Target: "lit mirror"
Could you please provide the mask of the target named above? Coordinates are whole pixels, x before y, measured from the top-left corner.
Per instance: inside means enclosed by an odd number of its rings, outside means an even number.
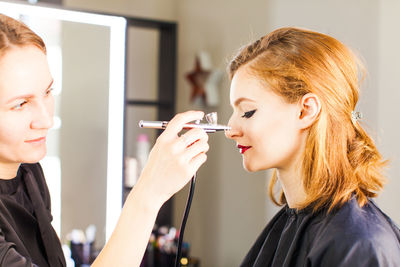
[[[16,19],[21,20],[43,38],[47,46],[50,68],[55,82],[53,91],[56,100],[55,124],[48,136],[48,154],[41,162],[51,194],[52,202],[53,225],[62,240],[73,228],[85,230],[91,223],[97,227],[96,246],[101,247],[110,235],[117,221],[122,205],[123,132],[125,53],[126,22],[124,18],[71,11],[40,6],[7,2],[0,2],[0,12]]]

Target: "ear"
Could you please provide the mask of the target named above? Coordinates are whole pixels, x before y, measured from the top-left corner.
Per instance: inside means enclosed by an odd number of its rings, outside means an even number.
[[[321,104],[319,100],[318,96],[312,93],[307,93],[301,98],[299,102],[299,106],[298,111],[299,109],[298,117],[299,127],[302,129],[306,129],[310,127],[315,121],[320,113],[321,109]]]

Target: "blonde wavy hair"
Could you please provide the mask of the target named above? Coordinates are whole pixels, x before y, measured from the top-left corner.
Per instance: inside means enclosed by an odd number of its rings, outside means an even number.
[[[294,103],[300,100],[306,93],[314,93],[319,97],[321,104],[321,111],[318,118],[310,128],[306,142],[306,146],[302,159],[302,181],[307,198],[298,208],[312,207],[314,211],[327,207],[328,212],[346,202],[354,195],[360,206],[366,205],[368,198],[376,197],[385,182],[385,178],[382,173],[382,169],[386,163],[378,151],[373,141],[357,121],[352,120],[351,115],[355,108],[359,97],[359,91],[360,81],[365,72],[360,60],[343,44],[330,36],[308,30],[296,28],[281,28],[242,48],[229,64],[228,69],[231,80],[238,69],[244,66],[256,77],[267,83],[270,89],[289,103]],[[281,189],[279,198],[275,197],[274,190],[278,177],[275,169],[269,187],[269,194],[274,203],[278,205],[286,204],[285,194]]]

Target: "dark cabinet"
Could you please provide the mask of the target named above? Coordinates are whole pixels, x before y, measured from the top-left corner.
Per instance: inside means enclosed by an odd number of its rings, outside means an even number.
[[[148,136],[151,147],[156,139],[161,132],[155,129],[140,129],[137,124],[141,119],[146,120],[169,120],[174,116],[175,112],[176,80],[176,47],[177,23],[126,17],[127,21],[126,56],[126,77],[125,92],[126,98],[124,120],[124,157],[136,157],[136,141],[139,135],[144,133]],[[172,199],[161,208],[156,223],[159,225],[171,225],[172,221]],[[124,186],[123,191],[123,202],[131,189],[131,187]],[[124,182],[126,178],[124,173]]]

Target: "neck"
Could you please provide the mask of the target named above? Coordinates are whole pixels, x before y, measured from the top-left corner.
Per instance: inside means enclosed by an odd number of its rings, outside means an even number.
[[[307,196],[304,189],[303,183],[302,162],[302,158],[303,152],[305,148],[305,140],[303,139],[304,142],[301,142],[300,148],[297,152],[295,156],[288,165],[283,168],[278,168],[278,177],[280,181],[282,188],[284,192],[287,203],[290,208],[300,208],[302,203],[305,201]]]
[[[18,170],[20,165],[20,163],[0,163],[0,179],[7,180],[9,180],[15,178],[17,175]]]
[[[286,170],[278,169],[278,177],[280,181],[282,188],[284,192],[287,203],[290,208],[299,208],[306,198],[306,193],[305,193],[301,177],[301,173],[297,170]]]

